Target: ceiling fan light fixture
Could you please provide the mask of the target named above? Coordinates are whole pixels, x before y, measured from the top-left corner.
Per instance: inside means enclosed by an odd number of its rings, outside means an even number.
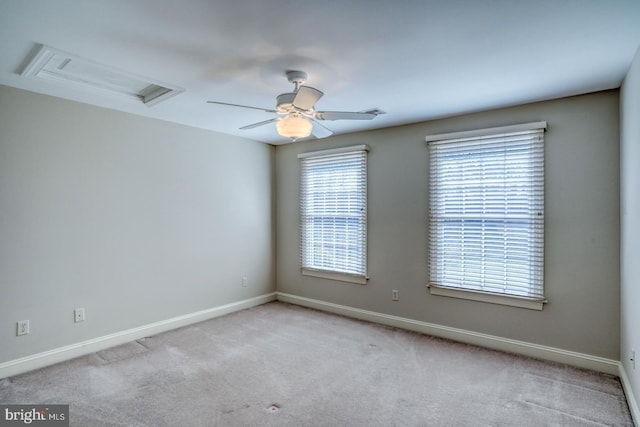
[[[290,138],[293,140],[308,137],[311,133],[313,125],[308,119],[304,118],[297,114],[289,114],[277,122],[276,126],[278,134],[284,137]]]

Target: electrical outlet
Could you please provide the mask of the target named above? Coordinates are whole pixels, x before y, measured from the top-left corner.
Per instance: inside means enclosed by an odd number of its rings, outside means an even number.
[[[248,278],[245,276],[243,276],[242,279],[242,287],[247,287],[248,285]]]
[[[17,326],[16,335],[18,336],[25,335],[30,333],[30,329],[29,320],[23,320],[17,322]]]
[[[392,300],[395,301],[399,301],[399,291],[397,290],[392,290]]]
[[[78,308],[74,310],[74,322],[83,322],[85,319],[85,313],[84,308]]]

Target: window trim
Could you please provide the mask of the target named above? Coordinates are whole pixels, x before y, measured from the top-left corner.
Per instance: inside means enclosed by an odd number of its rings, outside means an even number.
[[[361,144],[361,145],[342,147],[330,149],[300,153],[297,156],[298,159],[321,156],[332,155],[336,154],[349,153],[359,151],[364,151],[368,152],[370,150],[369,146],[365,144]]]
[[[455,288],[431,284],[427,284],[431,295],[450,297],[475,301],[491,303],[535,310],[542,310],[544,306],[549,301],[545,299],[528,298],[514,295],[498,294],[461,288]]]
[[[307,268],[302,267],[301,270],[302,275],[307,276],[328,279],[338,281],[353,283],[365,285],[370,277],[367,276],[353,275],[346,273],[339,272],[326,270],[319,270]]]
[[[539,129],[547,129],[547,121],[540,121],[538,122],[533,122],[529,123],[512,125],[481,129],[446,133],[429,135],[424,138],[427,143],[436,141],[472,137],[477,137],[498,134],[515,132]]]
[[[431,295],[450,297],[483,302],[503,305],[536,310],[542,310],[544,306],[548,301],[545,296],[539,297],[526,297],[515,295],[503,294],[464,288],[446,286],[427,283],[427,287]],[[442,142],[446,143],[449,140],[466,138],[487,136],[533,130],[547,130],[547,121],[536,122],[472,130],[428,135],[424,138],[427,144],[437,145]],[[429,192],[431,192],[431,184],[429,184]]]
[[[353,274],[339,271],[319,269],[301,266],[300,271],[303,276],[307,276],[352,283],[361,284],[366,284],[369,278],[367,258],[368,254],[368,223],[367,218],[368,178],[367,169],[365,168],[364,185],[365,214],[364,235],[364,272],[362,275],[358,274]],[[359,152],[365,152],[365,166],[367,165],[368,160],[366,156],[370,149],[368,145],[364,144],[343,147],[300,153],[296,156],[299,159],[318,157]],[[303,242],[301,212],[299,210],[300,220],[300,256],[303,257]],[[299,194],[302,195],[302,181],[300,181],[300,187]],[[302,203],[299,199],[299,207]],[[302,173],[302,168],[299,172]]]

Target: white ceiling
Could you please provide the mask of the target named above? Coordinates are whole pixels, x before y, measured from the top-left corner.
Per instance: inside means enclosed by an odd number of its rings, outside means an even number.
[[[463,113],[585,93],[619,87],[640,44],[640,0],[352,0],[344,1],[272,0],[0,0],[0,84],[275,144],[289,142],[276,134],[274,124],[243,131],[240,127],[273,117],[266,112],[207,104],[207,99],[273,109],[276,95],[293,89],[284,76],[285,69],[304,70],[310,75],[307,84],[326,93],[316,106],[320,110],[358,111],[376,107],[388,112],[370,121],[345,121],[323,122],[337,134],[398,125]],[[20,76],[26,59],[39,43],[149,79],[184,88],[185,92],[151,107],[92,91]]]

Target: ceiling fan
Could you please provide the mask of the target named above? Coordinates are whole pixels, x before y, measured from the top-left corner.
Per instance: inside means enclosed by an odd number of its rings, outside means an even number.
[[[277,131],[281,136],[290,138],[294,141],[298,139],[307,137],[312,134],[317,138],[325,138],[334,133],[318,121],[349,120],[370,120],[385,112],[378,109],[373,109],[357,112],[329,111],[316,111],[313,106],[323,95],[322,91],[311,87],[302,85],[307,79],[307,73],[300,71],[286,71],[286,76],[289,82],[295,85],[293,92],[285,93],[276,96],[276,109],[271,109],[214,101],[207,101],[208,103],[254,109],[277,114],[278,116],[271,119],[247,125],[240,128],[241,130],[254,128],[275,122]]]

